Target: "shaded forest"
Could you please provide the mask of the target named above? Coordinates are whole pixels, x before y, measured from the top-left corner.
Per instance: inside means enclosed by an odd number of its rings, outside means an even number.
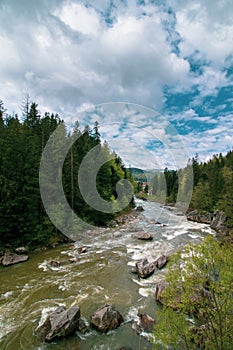
[[[109,159],[99,170],[96,179],[96,187],[101,197],[106,200],[112,202],[117,198],[116,183],[123,178],[132,181],[129,171],[125,167],[120,157],[111,152],[106,142],[102,144],[97,123],[93,127],[87,126],[81,131],[78,121],[72,131],[66,131],[66,125],[57,114],[46,113],[41,117],[37,104],[26,102],[23,108],[22,116],[7,114],[2,101],[0,101],[0,247],[9,244],[13,246],[25,245],[34,246],[48,244],[59,236],[59,232],[50,220],[44,209],[40,194],[39,181],[39,172],[41,156],[45,146],[51,135],[58,126],[62,126],[65,139],[71,139],[78,134],[78,138],[71,147],[65,159],[62,171],[63,188],[68,202],[75,213],[84,221],[97,226],[106,226],[118,214],[110,213],[105,213],[91,208],[84,200],[80,192],[78,180],[78,171],[83,158],[93,147],[99,145]],[[59,169],[55,169],[54,177]]]

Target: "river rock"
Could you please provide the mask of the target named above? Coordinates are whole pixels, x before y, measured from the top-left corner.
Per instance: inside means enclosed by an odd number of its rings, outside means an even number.
[[[50,267],[55,268],[61,267],[59,266],[61,265],[60,261],[56,260],[52,260],[49,262],[50,266]]]
[[[22,262],[24,262],[28,260],[28,256],[26,255],[20,255],[13,253],[6,253],[3,257],[1,262],[3,266],[7,266],[15,264]]]
[[[155,292],[155,298],[156,302],[158,302],[162,304],[163,304],[163,301],[162,296],[165,289],[166,288],[165,283],[166,282],[160,282],[156,285]]]
[[[131,273],[135,274],[139,273],[136,271],[138,271],[136,267],[137,266],[133,266],[131,269]]]
[[[136,232],[131,235],[134,238],[141,240],[153,240],[153,235],[151,233],[143,231],[139,232]]]
[[[105,306],[101,307],[95,311],[95,312],[91,317],[91,324],[94,328],[103,333],[105,333],[116,328],[120,326],[120,325],[124,320],[121,314],[117,311],[113,305],[107,304]]]
[[[210,227],[216,231],[218,236],[226,236],[230,233],[228,229],[225,225],[226,216],[224,212],[218,210],[213,213],[213,214],[208,212],[202,211],[194,210],[187,215],[187,219],[193,221],[206,224],[210,224]]]
[[[209,224],[211,224],[213,217],[214,216],[210,213],[205,211],[201,211],[201,212],[197,210],[191,211],[193,212],[188,213],[187,218],[188,220],[200,223]]]
[[[166,282],[162,281],[156,285],[155,294],[155,300],[161,304],[164,305],[163,294],[166,288]],[[182,302],[182,291],[180,291],[180,295],[179,293],[176,298],[172,300],[168,303],[165,305],[175,310],[177,310]],[[196,297],[192,298],[190,300],[191,303],[195,303],[197,299]]]
[[[145,211],[144,210],[143,206],[137,206],[135,210],[138,211],[143,212],[141,211]]]
[[[137,331],[140,335],[143,332],[149,333],[153,332],[155,324],[155,319],[150,316],[147,314],[139,314],[139,323],[135,325],[136,332]]]
[[[168,261],[168,256],[164,255],[161,255],[155,262],[156,267],[159,269],[163,268],[167,263]]]
[[[218,232],[220,231],[220,232],[224,230],[225,226],[224,225],[226,218],[226,216],[224,212],[218,210],[214,212],[213,218],[211,222],[210,227]]]
[[[150,276],[154,273],[156,266],[155,262],[149,263],[147,259],[148,258],[144,258],[137,262],[136,265],[137,273],[140,278],[146,278]]]
[[[15,253],[18,254],[24,254],[28,253],[29,250],[28,247],[22,246],[21,247],[17,247],[15,250]]]
[[[43,325],[38,328],[38,330],[44,339],[49,342],[56,338],[66,337],[73,333],[73,332],[79,328],[80,314],[80,308],[77,306],[73,306],[68,309],[67,310],[64,306],[60,306],[48,316]]]
[[[116,238],[124,236],[123,235],[123,233],[119,231],[115,231],[117,232],[113,232],[113,236]]]
[[[79,247],[78,249],[78,253],[81,254],[88,252],[87,251],[87,247],[82,246],[84,247]]]

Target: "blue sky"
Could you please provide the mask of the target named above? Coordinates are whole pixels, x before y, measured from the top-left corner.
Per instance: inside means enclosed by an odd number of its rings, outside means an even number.
[[[201,160],[205,161],[214,153],[225,153],[233,147],[233,85],[233,8],[231,0],[188,0],[146,1],[114,0],[79,1],[71,0],[40,0],[36,1],[16,0],[0,0],[0,95],[9,113],[16,112],[20,114],[20,105],[26,94],[38,103],[41,112],[57,112],[68,124],[78,119],[82,125],[99,120],[100,130],[112,148],[116,150],[127,164],[140,167],[157,168],[180,166],[197,152]],[[101,108],[94,105],[108,104]]]

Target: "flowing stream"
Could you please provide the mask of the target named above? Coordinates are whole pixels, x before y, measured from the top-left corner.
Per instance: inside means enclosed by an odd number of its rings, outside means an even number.
[[[207,235],[214,233],[207,225],[189,222],[176,209],[161,207],[158,203],[137,201],[137,205],[142,205],[145,210],[135,219],[125,225],[110,229],[98,229],[73,245],[69,244],[49,250],[31,253],[28,262],[8,267],[0,267],[0,349],[5,350],[68,350],[114,350],[122,346],[129,347],[135,350],[151,349],[150,343],[146,337],[137,335],[132,326],[133,321],[137,321],[137,313],[146,313],[155,318],[157,305],[154,299],[155,284],[164,277],[166,269],[158,270],[150,277],[146,279],[140,279],[130,271],[137,260],[146,257],[151,262],[164,253],[171,254],[190,241],[198,243]],[[45,319],[47,314],[60,305],[68,307],[72,305],[79,305],[82,317],[88,322],[93,312],[99,307],[107,303],[113,303],[123,316],[125,322],[117,329],[106,334],[101,334],[93,330],[88,331],[85,335],[76,332],[73,336],[50,343],[43,343],[36,331],[39,324]],[[132,233],[141,230],[147,231],[153,234],[153,241],[140,241],[131,237]],[[79,254],[77,249],[81,246],[88,247],[85,253]],[[50,261],[60,261],[60,266],[51,267]],[[77,262],[71,263],[69,259],[77,257]]]

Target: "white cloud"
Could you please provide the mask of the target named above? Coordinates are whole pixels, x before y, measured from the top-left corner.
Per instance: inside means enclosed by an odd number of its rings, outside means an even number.
[[[198,153],[201,161],[206,161],[215,153],[221,153],[225,154],[228,151],[232,149],[233,145],[233,139],[232,135],[233,125],[233,120],[231,114],[227,117],[221,118],[221,124],[216,124],[215,128],[201,132],[197,130],[192,130],[192,133],[183,136],[183,138],[187,147],[187,152],[193,156]]]
[[[98,15],[94,9],[89,7],[89,8],[85,7],[83,4],[68,2],[63,5],[61,9],[56,11],[55,12],[65,24],[69,25],[72,29],[80,32],[84,34],[98,36],[99,32],[101,28],[100,19]]]
[[[197,84],[200,92],[202,96],[213,95],[217,94],[218,90],[225,86],[228,86],[230,82],[229,81],[226,76],[226,72],[223,72],[214,70],[210,67],[205,67],[202,75],[194,79],[194,84]]]
[[[198,49],[203,56],[203,57],[213,62],[218,66],[222,66],[227,56],[232,55],[233,43],[232,33],[233,31],[233,24],[232,20],[233,16],[232,6],[229,1],[200,1],[194,2],[185,2],[185,6],[179,9],[176,14],[177,20],[177,24],[176,28],[182,39],[180,46],[181,51],[184,56],[192,55]]]
[[[63,1],[55,7],[54,3],[42,9],[37,4],[36,13],[32,19],[22,15],[17,17],[14,5],[6,4],[0,16],[0,20],[4,19],[4,10],[15,22],[15,26],[10,28],[4,27],[6,39],[3,43],[5,50],[2,56],[2,66],[9,68],[3,72],[1,80],[10,79],[18,86],[18,93],[15,99],[20,99],[20,94],[29,92],[33,99],[40,100],[43,108],[49,95],[51,108],[59,112],[63,111],[62,107],[65,103],[67,110],[72,104],[74,112],[82,103],[93,104],[112,101],[126,101],[140,103],[158,108],[162,107],[163,85],[181,83],[187,78],[189,71],[189,62],[175,54],[166,39],[166,32],[160,21],[162,14],[156,6],[149,6],[142,9],[136,6],[127,7],[125,11],[122,7],[115,9],[116,18],[111,27],[105,23],[102,14],[91,6],[87,7],[81,2]],[[8,97],[9,91],[4,90],[1,97],[7,103],[12,104]],[[145,9],[150,15],[138,15]],[[19,78],[15,79],[15,69]]]
[[[103,140],[107,141],[111,149],[116,151],[122,158],[126,165],[134,166],[146,169],[152,169],[157,168],[164,169],[167,165],[171,168],[178,168],[186,165],[189,157],[186,151],[186,147],[181,138],[173,126],[169,122],[167,118],[157,114],[153,111],[144,107],[132,104],[117,103],[105,104],[88,112],[88,116],[84,111],[77,115],[77,119],[87,122],[92,126],[95,120],[100,122],[99,130]]]
[[[220,134],[224,134],[222,133],[228,131],[227,127],[223,126],[219,126],[213,129],[208,130],[207,129],[206,134],[213,135]],[[233,141],[233,138],[232,139]]]
[[[208,115],[199,115],[195,110],[196,106],[201,107],[205,96],[215,96],[222,87],[232,87],[230,79],[225,72],[227,57],[233,53],[232,30],[233,9],[230,0],[213,1],[207,0],[188,1],[180,0],[168,0],[160,7],[146,0],[144,6],[138,6],[136,1],[128,1],[126,6],[122,0],[109,1],[67,0],[15,1],[2,0],[0,6],[0,43],[1,47],[0,64],[0,84],[1,98],[10,112],[17,111],[23,96],[27,93],[39,104],[41,112],[50,111],[58,112],[67,122],[82,118],[84,123],[92,125],[96,119],[105,124],[117,121],[135,124],[145,131],[135,130],[135,142],[147,145],[151,137],[159,137],[164,143],[167,137],[166,123],[156,118],[155,112],[149,110],[145,113],[139,108],[139,115],[125,109],[124,119],[120,114],[116,117],[117,105],[113,111],[105,106],[106,118],[100,113],[89,115],[81,112],[96,104],[115,101],[126,101],[153,107],[159,110],[163,108],[164,98],[163,92],[165,86],[170,88],[169,92],[175,96],[179,92],[198,92],[191,103],[186,105],[186,101],[178,102],[174,99],[174,107],[184,111],[171,116],[170,120],[179,121],[181,125],[190,120],[194,120],[218,126],[222,122],[227,129],[213,135],[205,133],[197,134],[192,129],[186,139],[191,155],[195,154],[195,148],[200,151],[202,146],[211,149],[218,146],[222,149],[230,142],[227,136],[231,135],[233,126],[220,112],[224,107],[223,102],[211,112],[223,116],[216,121]],[[191,55],[194,62],[205,62],[199,72],[192,72],[187,57]],[[169,145],[179,153],[176,138],[169,137]],[[135,158],[137,153],[133,147],[127,156]],[[124,138],[126,146],[130,140],[130,135],[125,132]],[[168,14],[166,8],[170,4],[174,12]],[[222,133],[222,144],[216,137]],[[138,159],[145,160],[145,157],[138,154]],[[206,137],[204,143],[199,142],[202,137]],[[214,106],[208,106],[208,114]],[[164,159],[169,163],[168,157],[164,154]],[[111,136],[111,126],[108,131]],[[175,44],[180,50],[176,51]]]

